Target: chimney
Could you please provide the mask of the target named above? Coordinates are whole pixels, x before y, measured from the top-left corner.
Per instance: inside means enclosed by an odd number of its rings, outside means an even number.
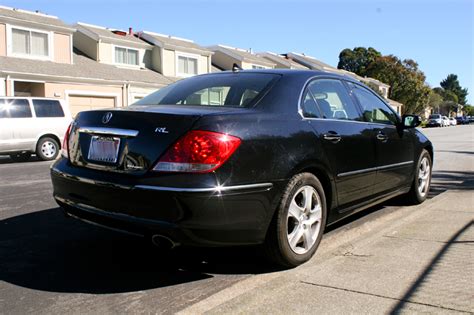
[[[133,28],[131,27],[129,27],[129,30],[128,35],[134,36],[133,35]]]

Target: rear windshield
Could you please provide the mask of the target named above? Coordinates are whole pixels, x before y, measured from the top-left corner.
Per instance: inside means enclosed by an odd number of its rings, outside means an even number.
[[[220,106],[243,107],[251,107],[258,101],[280,76],[275,74],[255,73],[228,73],[221,74],[197,76],[179,81],[159,90],[140,100],[132,105],[189,105]]]
[[[430,114],[429,119],[438,119],[442,116],[438,115],[431,115]]]

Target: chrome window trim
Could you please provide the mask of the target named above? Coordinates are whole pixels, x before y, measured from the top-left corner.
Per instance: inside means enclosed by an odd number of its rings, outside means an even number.
[[[345,177],[369,172],[374,171],[384,170],[386,169],[393,168],[401,166],[410,165],[414,163],[414,161],[407,161],[403,162],[385,165],[377,167],[370,168],[353,171],[341,173],[336,176],[338,177]]]
[[[78,128],[78,132],[82,133],[95,134],[112,135],[116,136],[131,137],[136,137],[140,131],[128,129],[111,128],[97,127],[81,126],[83,127]]]

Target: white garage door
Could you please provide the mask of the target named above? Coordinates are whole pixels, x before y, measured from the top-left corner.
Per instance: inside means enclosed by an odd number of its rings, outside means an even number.
[[[89,110],[107,108],[111,108],[116,106],[114,97],[91,96],[85,95],[69,95],[69,103],[72,116],[75,117],[77,113],[82,111]]]

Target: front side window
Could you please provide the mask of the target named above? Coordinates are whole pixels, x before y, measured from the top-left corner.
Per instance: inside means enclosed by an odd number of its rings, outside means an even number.
[[[178,56],[178,68],[177,66],[178,71],[178,75],[185,76],[198,74],[198,59],[196,58],[184,56]]]
[[[34,31],[12,28],[12,53],[19,55],[28,55],[32,56],[45,57],[49,56],[49,37],[47,33],[38,32]]]
[[[198,76],[178,81],[166,87],[155,92],[133,104],[134,105],[191,105],[245,107],[252,107],[268,89],[270,89],[274,82],[280,78],[280,75],[273,74],[251,73],[227,73],[225,74],[217,74]]]
[[[0,118],[27,118],[32,117],[32,115],[29,104],[28,100],[24,99],[6,99],[0,101]]]
[[[310,117],[314,117],[319,114],[317,117],[330,119],[351,120],[362,120],[360,114],[355,105],[352,101],[345,87],[341,81],[334,79],[316,79],[310,83],[306,89],[305,95],[303,101],[303,113],[306,117],[305,111]]]
[[[363,115],[366,121],[375,123],[390,124],[396,124],[398,121],[397,115],[389,109],[388,105],[387,105],[370,91],[360,86],[349,82],[352,91],[358,100],[361,106],[363,111]]]
[[[115,47],[115,63],[119,64],[130,65],[138,66],[139,64],[139,51],[135,49],[132,49],[120,47]]]
[[[37,99],[33,100],[33,105],[36,115],[36,117],[64,117],[64,113],[59,101],[51,100],[35,100]]]

